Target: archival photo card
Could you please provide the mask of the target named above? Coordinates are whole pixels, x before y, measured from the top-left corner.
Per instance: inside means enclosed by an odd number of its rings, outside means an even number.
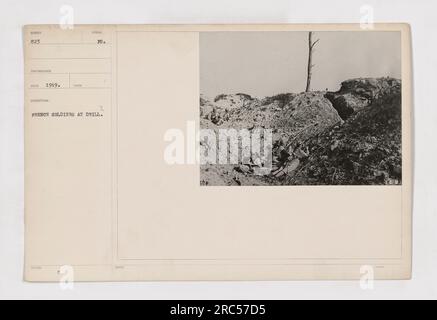
[[[377,279],[410,279],[412,272],[412,77],[410,28],[403,24],[375,24],[368,30],[357,24],[313,25],[75,25],[73,29],[63,29],[56,25],[29,25],[23,29],[25,106],[25,280],[41,282],[68,279],[75,281],[221,280],[358,280],[368,276]]]

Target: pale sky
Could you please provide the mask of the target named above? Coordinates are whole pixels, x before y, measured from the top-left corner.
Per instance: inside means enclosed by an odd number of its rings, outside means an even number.
[[[244,93],[257,97],[271,96],[280,93],[294,92],[296,93],[304,91],[306,83],[306,74],[308,55],[308,32],[209,32],[200,34],[200,92],[212,98],[219,94]],[[313,70],[312,90],[338,90],[342,81],[359,77],[381,77],[388,76],[401,79],[401,40],[399,32],[358,32],[316,32],[314,38],[320,40],[313,55],[313,63],[316,65]]]

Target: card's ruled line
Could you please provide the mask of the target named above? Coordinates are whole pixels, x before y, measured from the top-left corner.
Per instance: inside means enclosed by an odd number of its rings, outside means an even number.
[[[79,57],[72,57],[60,58],[56,57],[58,58],[27,58],[30,60],[109,60],[112,58],[102,58],[96,57],[98,58]]]

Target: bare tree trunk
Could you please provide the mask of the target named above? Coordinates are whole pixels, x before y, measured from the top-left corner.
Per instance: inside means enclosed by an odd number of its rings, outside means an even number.
[[[318,43],[319,39],[313,42],[313,32],[309,32],[309,53],[308,64],[307,79],[306,92],[308,92],[312,89],[311,88],[312,70],[315,65],[314,66],[312,62],[313,58],[313,50],[316,44]]]

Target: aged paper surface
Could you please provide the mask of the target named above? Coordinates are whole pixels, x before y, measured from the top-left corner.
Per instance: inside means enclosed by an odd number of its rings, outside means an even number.
[[[66,269],[74,271],[74,281],[205,280],[288,280],[359,279],[370,270],[376,279],[409,279],[411,275],[411,223],[412,171],[411,120],[412,104],[410,31],[406,24],[380,24],[368,31],[358,25],[224,25],[196,26],[112,25],[79,26],[64,30],[57,26],[26,26],[24,30],[25,66],[25,179],[26,250],[25,279],[29,281],[60,281]],[[240,129],[244,116],[259,107],[264,113],[273,108],[275,116],[291,107],[289,117],[312,122],[289,136],[287,148],[294,148],[283,162],[284,147],[272,150],[275,160],[270,169],[252,156],[247,163],[224,165],[198,164],[195,138],[197,130],[205,128],[221,129],[238,113],[233,123]],[[398,131],[402,144],[401,153],[377,160],[390,146],[397,132],[376,126],[385,135],[369,134],[368,141],[353,144],[349,135],[346,141],[337,133],[352,127],[348,112],[375,99],[361,97],[343,111],[334,100],[350,96],[350,91],[342,96],[341,81],[371,77],[381,79],[371,85],[383,87],[397,85],[402,89]],[[310,31],[314,35],[310,46],[319,39],[313,56],[312,87],[306,94],[308,47],[306,38]],[[168,152],[172,139],[179,135],[184,143],[181,157]],[[309,100],[310,119],[296,113],[292,103]],[[365,47],[380,49],[379,56],[353,49],[355,39],[363,39]],[[326,124],[326,130],[314,132],[296,145],[292,145],[305,128],[321,127]],[[293,91],[292,99],[282,104],[265,98]],[[309,141],[320,143],[336,134],[322,155]],[[327,68],[341,60],[345,65],[343,73]],[[222,104],[236,105],[250,95],[241,105],[243,112],[232,110]],[[282,127],[274,127],[274,134],[296,125],[296,119]],[[339,57],[339,45],[357,60]],[[388,112],[387,127],[396,122]],[[289,63],[291,76],[280,65]],[[331,92],[334,96],[332,104],[324,97]],[[263,121],[258,115],[252,127]],[[351,154],[355,157],[353,161],[344,157]],[[211,102],[203,97],[214,95]],[[318,112],[326,109],[327,116]]]

